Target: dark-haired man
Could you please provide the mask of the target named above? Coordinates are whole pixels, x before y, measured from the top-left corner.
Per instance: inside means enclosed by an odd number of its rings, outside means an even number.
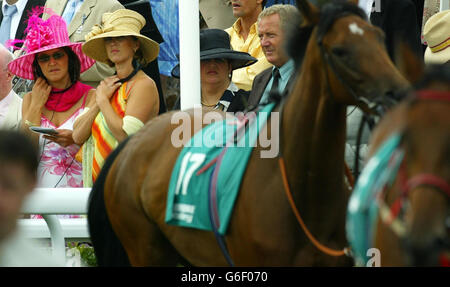
[[[267,60],[262,50],[258,35],[256,22],[267,0],[232,0],[233,15],[238,18],[231,28],[226,29],[226,31],[230,36],[232,48],[237,51],[246,52],[258,59],[258,62],[252,65],[233,71],[233,76],[232,81],[237,85],[239,89],[243,89],[247,91],[251,90],[252,84],[255,76],[272,65]]]

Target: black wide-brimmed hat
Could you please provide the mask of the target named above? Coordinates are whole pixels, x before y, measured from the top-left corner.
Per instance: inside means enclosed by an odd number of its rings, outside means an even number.
[[[226,59],[230,61],[233,70],[245,67],[254,64],[258,60],[249,54],[245,52],[234,51],[231,47],[229,34],[223,30],[219,29],[202,29],[200,32],[200,60],[217,59]],[[179,64],[173,68],[172,72],[172,76],[179,78],[180,71],[179,70]]]

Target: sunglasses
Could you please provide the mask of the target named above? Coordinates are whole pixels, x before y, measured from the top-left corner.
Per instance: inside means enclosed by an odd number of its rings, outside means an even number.
[[[38,62],[43,63],[48,62],[52,56],[54,60],[56,60],[60,59],[65,56],[65,53],[61,51],[59,51],[54,53],[53,54],[53,55],[42,54],[37,57]]]

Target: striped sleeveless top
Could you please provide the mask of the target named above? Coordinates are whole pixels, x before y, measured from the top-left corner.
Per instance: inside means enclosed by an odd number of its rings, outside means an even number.
[[[118,142],[108,127],[107,123],[102,113],[100,111],[94,121],[92,128],[92,134],[94,145],[93,159],[92,168],[92,178],[94,183],[98,176],[106,158],[117,146]],[[125,115],[126,105],[130,90],[127,91],[127,82],[124,82],[116,91],[110,100],[110,102],[116,114],[118,114],[122,119]]]

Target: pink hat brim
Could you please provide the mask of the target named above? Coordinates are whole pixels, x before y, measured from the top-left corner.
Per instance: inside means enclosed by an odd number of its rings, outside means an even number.
[[[81,65],[80,73],[82,73],[90,68],[96,61],[90,58],[82,52],[82,43],[68,43],[61,43],[49,45],[24,55],[14,60],[8,64],[8,68],[10,72],[19,77],[25,79],[34,80],[33,69],[32,65],[35,58],[35,54],[49,50],[64,47],[70,47],[79,58]]]

